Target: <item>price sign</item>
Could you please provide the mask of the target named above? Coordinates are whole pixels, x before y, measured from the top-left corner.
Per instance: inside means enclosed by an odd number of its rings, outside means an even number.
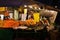
[[[40,16],[39,18],[39,13],[35,13],[33,14],[34,20],[35,22],[39,22]]]
[[[5,7],[0,7],[0,11],[5,11]]]

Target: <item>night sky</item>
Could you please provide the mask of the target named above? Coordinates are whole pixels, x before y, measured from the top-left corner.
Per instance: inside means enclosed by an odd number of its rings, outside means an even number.
[[[45,4],[52,6],[57,6],[60,10],[60,0],[34,0]]]
[[[5,6],[6,5],[6,6],[15,6],[15,5],[17,6],[21,4],[21,0],[0,0],[0,6]],[[51,6],[58,6],[58,8],[60,8],[60,0],[34,0]],[[14,4],[16,4],[14,5]],[[30,1],[30,0],[29,0]]]

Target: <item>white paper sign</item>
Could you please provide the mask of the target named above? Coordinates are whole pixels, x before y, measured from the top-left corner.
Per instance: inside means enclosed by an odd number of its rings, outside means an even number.
[[[21,21],[25,21],[26,19],[27,14],[22,14],[22,16]]]
[[[0,17],[1,17],[0,20],[3,20],[4,19],[4,15],[1,14]]]
[[[10,18],[14,19],[13,18],[13,13],[9,13]]]
[[[27,9],[24,9],[24,14],[27,14]]]
[[[18,11],[16,10],[14,10],[14,19],[17,20],[18,20]]]

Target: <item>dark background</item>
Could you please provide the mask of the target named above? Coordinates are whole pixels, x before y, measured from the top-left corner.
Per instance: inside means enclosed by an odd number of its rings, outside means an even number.
[[[58,6],[59,9],[60,7],[59,3],[60,5],[60,0],[34,0],[45,4],[52,6]]]
[[[23,4],[21,3],[21,0],[0,0],[0,6],[5,6],[6,5],[6,6],[9,6],[10,5],[10,6],[17,6]],[[34,1],[37,1],[47,5],[46,4],[51,6],[58,6],[58,8],[60,8],[60,5],[59,4],[60,4],[60,0],[34,0]],[[23,0],[24,1],[24,0]],[[26,0],[25,0],[26,1]],[[30,1],[30,0],[29,1]],[[15,4],[15,5],[14,5]]]

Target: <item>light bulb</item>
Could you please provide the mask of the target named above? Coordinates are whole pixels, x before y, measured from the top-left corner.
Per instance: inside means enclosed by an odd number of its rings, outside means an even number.
[[[24,7],[27,7],[27,5],[24,5]]]

